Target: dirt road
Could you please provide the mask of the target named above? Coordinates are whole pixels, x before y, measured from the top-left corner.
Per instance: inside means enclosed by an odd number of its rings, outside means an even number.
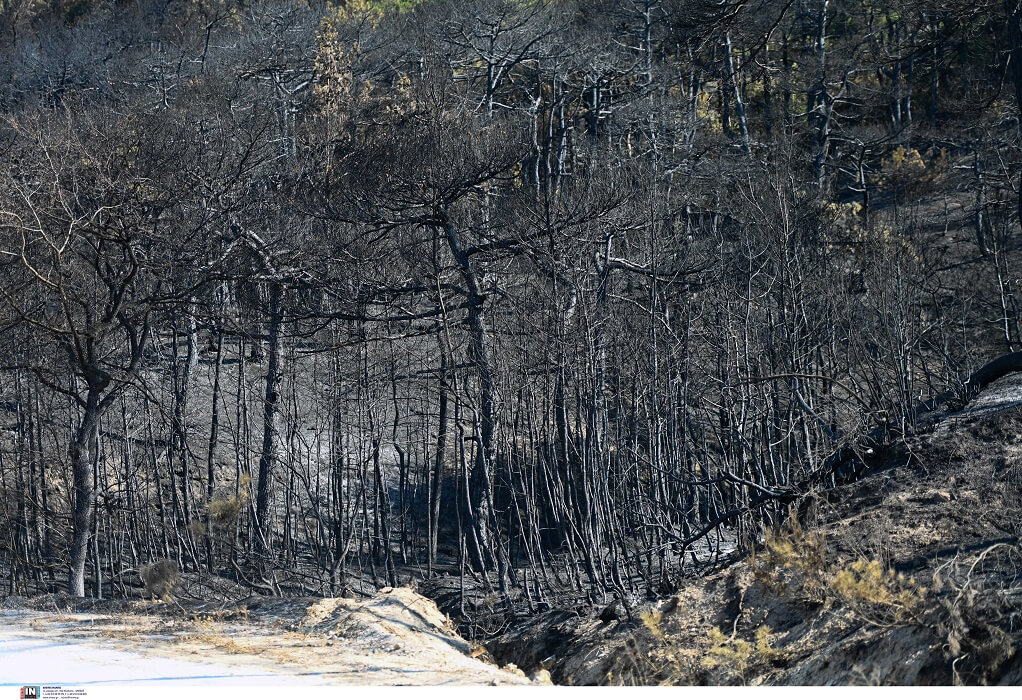
[[[279,673],[264,667],[243,665],[218,659],[211,662],[199,662],[153,655],[107,645],[100,646],[83,639],[64,638],[52,640],[30,627],[10,623],[7,617],[0,632],[0,686],[50,685],[77,686],[136,684],[144,685],[296,685],[332,683],[331,676],[318,673],[296,674]]]
[[[501,669],[475,656],[473,647],[456,635],[432,602],[406,589],[390,589],[369,600],[325,599],[309,603],[273,603],[272,613],[241,608],[204,613],[168,614],[154,609],[94,611],[19,609],[0,610],[0,686],[47,685],[79,686],[136,684],[141,685],[517,685],[531,682],[513,668]]]

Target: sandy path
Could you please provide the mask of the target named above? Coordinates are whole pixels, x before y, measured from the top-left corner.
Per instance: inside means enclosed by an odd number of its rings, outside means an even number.
[[[529,683],[525,677],[478,660],[441,635],[398,625],[399,638],[385,629],[395,627],[393,620],[372,618],[362,626],[347,625],[342,633],[321,634],[314,630],[297,631],[251,622],[216,624],[201,621],[169,620],[156,615],[68,613],[49,613],[36,610],[4,610],[0,612],[0,686],[48,685],[79,686],[136,684],[145,685],[500,685]]]
[[[0,686],[49,685],[74,686],[141,684],[148,685],[302,685],[331,683],[330,677],[319,674],[287,674],[274,672],[268,668],[249,667],[220,661],[195,662],[140,653],[135,651],[95,645],[86,640],[64,638],[51,641],[29,627],[6,624],[0,632]]]

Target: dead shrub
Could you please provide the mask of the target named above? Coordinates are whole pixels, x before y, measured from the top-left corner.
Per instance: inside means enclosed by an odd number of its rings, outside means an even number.
[[[773,647],[773,634],[769,627],[763,626],[757,628],[751,641],[742,639],[734,632],[728,637],[721,630],[715,627],[710,630],[709,637],[710,647],[701,662],[704,668],[722,671],[726,677],[737,680],[744,685],[752,671],[760,671],[784,658],[784,653]]]
[[[788,530],[767,535],[763,548],[752,555],[749,563],[755,580],[765,586],[775,595],[815,603],[824,602],[825,543],[822,534],[807,533],[793,520]]]
[[[959,685],[970,684],[988,684],[996,682],[1006,665],[1016,654],[1013,638],[1004,628],[1013,629],[1022,621],[1022,548],[1008,542],[990,546],[968,564],[956,558],[938,568],[934,576],[934,586],[945,590],[948,595],[941,597],[936,631],[944,641],[944,652],[951,665],[954,682]]]
[[[926,589],[911,578],[897,573],[878,560],[861,557],[850,563],[828,564],[823,535],[806,533],[794,522],[787,531],[767,537],[763,549],[752,556],[750,566],[755,579],[774,594],[798,602],[815,604],[840,603],[867,622],[881,626],[905,624],[919,621]]]
[[[828,590],[861,618],[877,626],[899,625],[911,622],[920,622],[927,588],[918,584],[914,578],[899,574],[876,559],[869,560],[861,558],[847,566],[836,568],[828,577]]]
[[[206,505],[206,511],[211,525],[215,528],[226,530],[232,528],[236,522],[242,510],[248,504],[248,487],[251,479],[246,475],[242,477],[236,494],[217,499],[210,500]]]
[[[177,563],[166,559],[161,559],[141,567],[139,572],[147,595],[151,597],[169,601],[175,588],[179,584],[181,576]]]
[[[786,654],[773,646],[776,636],[768,626],[760,626],[752,634],[751,640],[743,638],[739,632],[737,619],[729,636],[716,627],[709,627],[704,637],[688,638],[680,634],[670,634],[663,628],[663,614],[657,610],[640,614],[641,621],[655,642],[646,652],[646,664],[653,669],[653,675],[668,684],[690,684],[698,682],[709,682],[715,684],[746,684],[755,676],[768,672],[787,658]]]

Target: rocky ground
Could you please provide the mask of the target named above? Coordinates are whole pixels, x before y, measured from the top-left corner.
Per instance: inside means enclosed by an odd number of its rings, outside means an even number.
[[[891,446],[860,480],[815,495],[793,508],[784,529],[768,534],[752,553],[702,579],[688,581],[673,597],[626,614],[555,612],[493,640],[488,646],[499,660],[513,660],[528,671],[545,667],[557,683],[589,684],[648,683],[715,684],[1022,684],[1022,457],[1022,411],[1018,378],[1008,378],[993,386],[963,411],[945,415],[916,435]]]

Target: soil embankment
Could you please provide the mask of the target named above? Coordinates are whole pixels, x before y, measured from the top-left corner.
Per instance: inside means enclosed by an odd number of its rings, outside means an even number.
[[[784,528],[765,534],[755,551],[703,578],[684,583],[674,596],[618,616],[554,611],[528,625],[498,637],[488,645],[497,659],[513,661],[528,671],[546,667],[556,683],[805,684],[1022,684],[1022,406],[1022,385],[1017,374],[994,384],[961,412],[943,414],[916,434],[886,447],[855,482],[818,492],[795,505]]]

